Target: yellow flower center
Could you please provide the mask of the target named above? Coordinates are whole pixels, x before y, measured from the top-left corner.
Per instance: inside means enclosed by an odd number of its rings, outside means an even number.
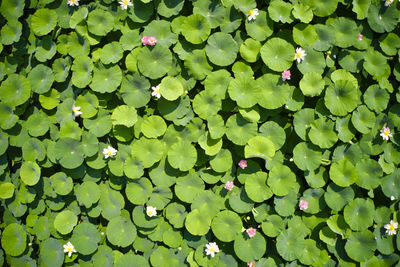
[[[71,0],[72,3],[74,3],[78,0]]]
[[[210,252],[214,252],[214,247],[210,247]]]
[[[255,11],[251,10],[248,12],[248,15],[252,16],[254,12]]]
[[[128,0],[124,0],[124,5],[128,5]]]
[[[389,225],[389,230],[395,230],[394,226],[393,225]]]
[[[296,54],[296,58],[301,58],[302,55],[301,52],[297,52]]]
[[[152,214],[152,213],[149,209],[148,214],[150,217]]]
[[[112,152],[110,150],[109,152],[108,150],[107,155],[111,156]]]
[[[385,136],[387,136],[391,133],[387,130],[385,130],[384,133]]]
[[[72,247],[68,247],[67,250],[68,252],[72,252]],[[74,1],[75,0],[73,0],[73,1]]]
[[[77,110],[78,109],[74,108],[72,109],[75,114]],[[74,1],[76,0],[72,0]]]
[[[159,95],[160,93],[160,88],[156,89],[156,91]]]

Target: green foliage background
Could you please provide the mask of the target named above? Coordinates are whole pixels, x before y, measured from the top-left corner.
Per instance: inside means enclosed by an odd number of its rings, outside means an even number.
[[[399,104],[399,3],[371,0],[279,0],[265,1],[243,0],[136,0],[124,11],[115,0],[81,0],[76,8],[68,6],[66,0],[2,0],[0,6],[0,162],[1,236],[0,265],[23,266],[242,266],[256,260],[255,266],[297,265],[328,266],[399,266],[400,235],[387,235],[383,226],[391,220],[397,221],[400,195]],[[215,241],[221,250],[213,258],[205,255],[205,244]],[[307,54],[302,62],[293,61],[296,47],[303,47]],[[118,150],[117,155],[105,160],[102,150],[110,145]],[[142,36],[156,36],[156,46],[142,46]],[[393,135],[387,142],[379,135],[382,127],[389,127]],[[77,252],[68,257],[62,248],[70,240]],[[157,207],[158,215],[150,218],[144,213],[147,206]],[[250,22],[245,14],[257,7],[260,14]],[[161,99],[151,96],[152,88],[160,84]],[[243,230],[250,227],[257,228],[257,234],[251,239]],[[291,69],[291,80],[282,81],[281,72]],[[308,209],[300,211],[298,206],[300,199],[309,202]],[[72,110],[74,105],[81,108],[82,115],[76,118]],[[228,180],[236,185],[231,192],[223,188]],[[242,170],[237,164],[246,158],[248,166]]]

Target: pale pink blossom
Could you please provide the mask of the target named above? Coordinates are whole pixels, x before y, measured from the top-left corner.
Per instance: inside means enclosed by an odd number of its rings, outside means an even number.
[[[282,72],[282,79],[283,81],[290,80],[291,78],[291,74],[290,70],[286,70]]]
[[[152,46],[156,44],[157,40],[156,37],[152,36],[144,36],[143,38],[142,36],[141,42],[142,40],[142,45],[148,45]]]
[[[251,238],[256,235],[257,230],[251,227],[247,229],[246,232],[249,236]]]
[[[229,191],[230,191],[234,188],[234,184],[233,181],[227,181],[224,187],[226,189]]]
[[[363,37],[364,36],[360,33],[358,37],[358,41],[362,41]]]
[[[240,162],[238,164],[240,168],[245,169],[247,166],[247,161],[245,160],[240,160]]]
[[[246,264],[250,267],[253,267],[256,262],[255,260],[251,262],[249,262]]]
[[[308,202],[303,200],[300,200],[299,206],[300,210],[304,210],[308,209]]]

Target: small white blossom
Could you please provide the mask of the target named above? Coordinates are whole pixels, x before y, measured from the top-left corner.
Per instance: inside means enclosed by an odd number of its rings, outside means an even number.
[[[133,6],[133,3],[132,5],[131,0],[122,0],[118,2],[120,5],[122,10],[126,10],[128,7],[129,6]]]
[[[103,149],[103,154],[105,158],[106,159],[110,157],[112,157],[116,155],[117,152],[118,151],[111,146],[107,146],[109,147]]]
[[[394,201],[392,200],[395,200],[395,198],[396,197],[392,196],[391,195],[390,200]],[[400,1],[400,0],[399,0],[399,1]]]
[[[256,18],[259,14],[259,12],[257,8],[250,10],[246,15],[246,16],[248,20],[249,21],[256,20]]]
[[[385,5],[386,7],[391,5],[392,4],[394,0],[383,0],[385,1]]]
[[[390,136],[391,137],[392,137],[392,133],[390,132],[390,128],[388,127],[383,127],[380,131],[380,135],[383,139],[384,140],[388,141]]]
[[[81,115],[83,113],[80,111],[81,107],[79,106],[75,106],[75,103],[72,108],[72,110],[74,114],[75,117],[77,117]]]
[[[147,206],[146,210],[146,214],[150,217],[156,216],[157,214],[156,208],[151,206]]]
[[[64,253],[68,253],[68,257],[71,257],[72,253],[76,253],[77,252],[74,247],[70,241],[68,241],[68,243],[63,245],[64,249]]]
[[[218,246],[215,242],[211,242],[207,244],[206,245],[206,250],[205,248],[206,255],[211,255],[211,257],[214,257],[216,252],[217,254],[220,251]]]
[[[386,233],[389,235],[396,235],[396,230],[398,227],[398,222],[394,222],[392,219],[389,224],[384,225],[385,230],[386,228]]]
[[[154,91],[152,92],[152,96],[154,96],[159,99],[161,97],[160,88],[160,84],[158,85],[154,87],[153,85],[152,89]]]
[[[81,0],[67,0],[67,4],[70,6],[79,6],[79,1]]]
[[[304,61],[305,56],[307,55],[305,50],[301,47],[297,47],[299,48],[296,48],[295,57],[294,55],[294,60],[298,60],[297,61],[299,64],[303,59]]]

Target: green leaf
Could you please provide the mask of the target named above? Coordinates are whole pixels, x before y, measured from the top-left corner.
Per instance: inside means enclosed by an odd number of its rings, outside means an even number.
[[[69,234],[73,229],[77,223],[78,219],[78,217],[72,211],[68,210],[64,210],[56,215],[54,222],[54,226],[58,232],[64,235]]]
[[[126,247],[130,245],[134,242],[135,239],[137,234],[136,232],[136,228],[132,222],[128,219],[123,217],[113,217],[115,218],[111,219],[107,226],[107,230],[106,232],[108,241],[112,244],[116,246],[122,247]]]
[[[7,225],[2,233],[1,240],[2,247],[8,255],[13,256],[18,256],[22,254],[25,250],[27,245],[27,235],[23,228],[20,224],[14,223],[10,223],[12,224]]]

